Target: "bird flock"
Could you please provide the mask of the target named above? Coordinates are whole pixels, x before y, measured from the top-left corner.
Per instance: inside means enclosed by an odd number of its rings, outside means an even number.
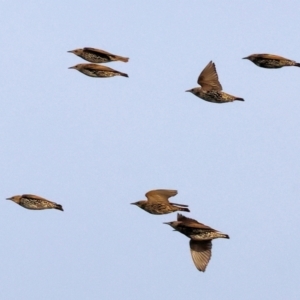
[[[163,223],[171,226],[175,230],[187,236],[190,240],[190,250],[193,262],[198,270],[204,272],[211,258],[212,240],[218,238],[224,238],[229,239],[229,235],[223,233],[199,222],[195,220],[178,213],[176,221]],[[127,74],[102,65],[100,64],[116,61],[128,62],[129,58],[116,55],[100,49],[87,47],[68,51],[91,63],[78,64],[68,69],[74,69],[88,76],[98,78],[104,78],[118,76],[129,77]],[[244,98],[233,96],[222,91],[222,86],[219,81],[215,65],[211,60],[200,74],[197,81],[200,86],[186,91],[206,101],[214,103],[224,103],[236,101],[244,101]],[[145,195],[147,199],[131,203],[151,214],[160,215],[176,212],[190,212],[188,205],[170,202],[169,198],[177,195],[177,190],[159,189],[148,191]],[[62,205],[56,203],[36,195],[28,194],[24,194],[5,198],[14,202],[25,208],[33,210],[54,209],[63,211]],[[300,67],[300,63],[277,55],[269,54],[253,54],[243,58],[249,60],[259,67],[271,69],[281,68],[287,66],[295,66]]]

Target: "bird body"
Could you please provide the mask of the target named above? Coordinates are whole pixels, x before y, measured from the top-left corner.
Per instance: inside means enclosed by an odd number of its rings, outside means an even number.
[[[103,50],[89,47],[84,47],[86,48],[80,49],[82,48],[69,51],[68,52],[76,55],[92,63],[105,63],[113,61],[119,61],[128,62],[129,58],[120,56],[113,54],[110,53]]]
[[[12,201],[16,203],[25,208],[33,210],[53,209],[57,209],[63,211],[63,209],[61,205],[43,198],[42,197],[30,194],[26,194],[22,195],[18,195],[6,199]]]
[[[281,68],[285,66],[295,66],[300,67],[300,63],[298,63],[295,61],[276,55],[270,54],[253,54],[251,55],[243,58],[243,59],[247,59],[251,61],[258,66],[264,68],[274,69]]]
[[[84,74],[91,77],[105,78],[109,77],[118,76],[128,77],[128,75],[124,73],[120,72],[108,67],[100,65],[94,64],[78,64],[74,66],[69,68],[70,69],[75,69]]]
[[[222,103],[231,102],[237,100],[244,101],[244,99],[228,94],[224,92],[215,90],[211,90],[205,91],[202,87],[198,87],[188,91],[193,93],[196,96],[206,101],[214,103]]]
[[[196,96],[206,101],[214,103],[223,103],[232,102],[236,100],[243,101],[245,99],[238,97],[234,96],[226,93],[222,91],[222,87],[219,81],[215,65],[211,60],[206,67],[202,71],[198,78],[198,84],[202,87],[198,87],[185,91],[193,93]]]
[[[201,241],[206,240],[210,240],[218,238],[229,238],[229,236],[228,235],[218,231],[195,220],[190,218],[188,218],[180,214],[178,214],[177,221],[175,221],[167,223],[168,225],[172,226],[175,230],[180,232],[181,233],[194,240],[199,240]]]
[[[184,216],[178,213],[177,221],[170,222],[164,223],[169,225],[175,229],[175,231],[178,231],[183,234],[190,238],[190,250],[193,261],[195,265],[198,270],[204,272],[210,260],[211,256],[212,243],[212,239],[221,238],[225,238],[229,239],[228,235],[216,230],[193,219]]]
[[[171,190],[159,189],[157,190],[152,190],[146,193],[145,197],[146,196],[148,200],[143,200],[132,203],[131,204],[135,205],[148,212],[148,213],[157,215],[166,214],[178,211],[182,211],[189,212],[188,205],[186,205],[174,203],[169,202],[168,198],[177,195],[177,190]]]

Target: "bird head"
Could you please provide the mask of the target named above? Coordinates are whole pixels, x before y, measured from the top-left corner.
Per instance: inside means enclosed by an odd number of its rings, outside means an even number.
[[[135,203],[131,203],[129,204],[135,205],[141,208],[142,208],[144,203],[146,202],[142,200],[141,201],[133,202]]]
[[[162,223],[165,224],[169,225],[173,228],[174,228],[175,231],[177,231],[177,227],[180,222],[176,221],[171,221],[173,222],[166,222]]]
[[[6,198],[6,200],[10,200],[16,203],[19,203],[20,201],[21,196],[19,195],[15,195],[17,196],[13,196],[9,198]]]
[[[190,92],[194,94],[195,94],[195,92],[196,88],[192,88],[194,89],[187,90],[184,92]]]
[[[252,55],[245,57],[242,59],[247,59],[251,61],[253,60],[253,59]]]
[[[68,53],[72,53],[79,56],[80,55],[82,54],[83,50],[84,49],[77,49],[73,50],[67,51]]]
[[[81,64],[77,64],[77,65],[67,68],[70,69],[74,69],[79,70],[81,68]]]

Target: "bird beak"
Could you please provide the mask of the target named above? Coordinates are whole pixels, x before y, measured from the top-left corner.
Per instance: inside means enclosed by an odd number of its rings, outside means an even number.
[[[129,203],[132,205],[136,205],[136,203]]]
[[[170,222],[165,222],[163,224],[171,225],[170,224],[172,223]]]
[[[69,50],[71,51],[66,51],[69,53],[73,53],[74,50]]]
[[[243,57],[245,58],[241,58],[244,59],[249,59],[249,57]]]
[[[184,92],[191,92],[191,90],[187,90]]]
[[[73,67],[69,67],[68,69],[75,69],[75,66],[71,66]]]
[[[5,199],[7,200],[12,200],[12,197],[8,198]]]

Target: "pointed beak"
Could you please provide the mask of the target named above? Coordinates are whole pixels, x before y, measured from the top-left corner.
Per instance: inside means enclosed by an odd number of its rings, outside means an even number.
[[[136,205],[136,203],[129,203],[132,205]]]
[[[245,58],[241,58],[244,59],[249,59],[249,57],[243,57]]]
[[[74,50],[69,50],[71,51],[66,51],[69,53],[73,53]]]
[[[184,92],[191,92],[193,90],[189,89],[191,90],[187,90]]]
[[[73,67],[69,67],[68,69],[75,69],[75,66],[71,66]]]
[[[170,225],[171,225],[171,222],[163,222],[163,224]]]
[[[12,198],[11,196],[10,198],[6,198],[6,200],[11,200]]]

